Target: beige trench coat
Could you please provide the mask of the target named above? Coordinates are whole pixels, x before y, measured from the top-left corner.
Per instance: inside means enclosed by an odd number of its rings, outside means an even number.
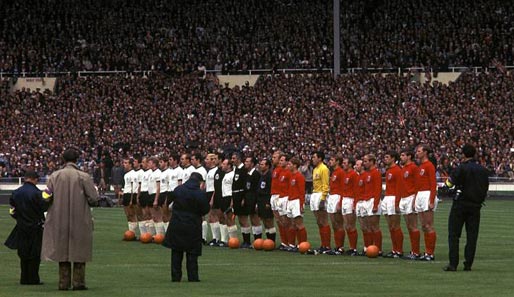
[[[65,167],[53,173],[49,178],[47,185],[48,189],[53,190],[53,200],[48,210],[44,228],[41,258],[45,260],[60,262],[88,262],[92,260],[93,231],[93,221],[89,204],[95,204],[98,200],[98,194],[91,178],[88,174],[82,171],[73,163],[67,163]]]

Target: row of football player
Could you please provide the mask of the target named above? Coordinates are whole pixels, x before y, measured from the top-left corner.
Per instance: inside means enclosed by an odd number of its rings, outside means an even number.
[[[229,237],[237,237],[237,228],[234,218],[238,218],[243,238],[242,247],[251,247],[250,230],[256,239],[262,236],[261,220],[268,238],[275,240],[274,220],[278,223],[281,250],[295,250],[295,238],[298,243],[308,240],[303,222],[305,194],[305,178],[297,171],[301,161],[276,151],[272,157],[272,162],[266,159],[261,160],[256,168],[257,161],[251,157],[245,158],[243,163],[239,154],[235,153],[229,158],[220,158],[215,154],[209,154],[205,159],[205,167],[201,166],[200,154],[156,158],[136,158],[123,160],[126,172],[123,203],[129,220],[129,229],[135,231],[139,223],[140,232],[164,233],[170,215],[168,207],[161,207],[173,201],[172,191],[177,185],[186,180],[192,172],[200,172],[205,180],[206,199],[210,199],[211,209],[209,221],[213,238],[209,245],[226,246]],[[348,254],[357,255],[357,240],[356,221],[358,217],[363,236],[364,248],[372,244],[382,248],[382,234],[379,227],[380,215],[384,214],[388,223],[392,244],[392,251],[386,257],[403,257],[403,234],[400,225],[401,214],[405,217],[411,244],[411,252],[403,258],[433,261],[436,235],[433,225],[433,213],[437,207],[435,169],[428,159],[429,148],[421,145],[415,151],[389,152],[384,156],[384,162],[388,167],[386,174],[386,192],[382,200],[382,177],[376,166],[376,158],[371,154],[366,155],[360,160],[338,156],[331,157],[329,163],[332,173],[323,162],[325,155],[321,152],[312,153],[313,173],[313,192],[309,200],[310,209],[315,215],[322,245],[317,252],[332,254],[343,254],[344,235],[348,234],[349,244]],[[418,228],[418,216],[422,226],[425,242],[425,254],[420,254],[420,232]],[[334,233],[335,249],[330,249],[331,229],[329,225],[329,217]],[[203,221],[203,239],[207,240],[208,222]],[[419,167],[413,162],[414,156],[419,160]]]

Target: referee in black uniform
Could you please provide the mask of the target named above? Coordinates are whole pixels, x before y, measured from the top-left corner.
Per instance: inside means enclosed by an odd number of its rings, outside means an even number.
[[[474,159],[476,152],[475,147],[469,144],[466,144],[461,148],[464,155],[461,165],[454,170],[446,182],[446,185],[451,188],[455,187],[455,194],[449,217],[448,227],[449,241],[449,264],[442,269],[445,271],[456,271],[459,261],[459,241],[462,231],[463,225],[466,224],[467,239],[465,249],[465,254],[464,271],[470,271],[474,260],[479,229],[480,219],[480,211],[487,194],[489,185],[488,176],[488,171]]]

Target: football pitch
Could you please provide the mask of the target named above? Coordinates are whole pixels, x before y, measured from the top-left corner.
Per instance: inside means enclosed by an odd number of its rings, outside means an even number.
[[[445,201],[439,205],[435,220],[438,236],[434,262],[423,262],[394,259],[320,255],[305,255],[276,251],[271,252],[213,247],[205,247],[199,261],[201,283],[188,283],[186,272],[182,283],[171,283],[170,278],[170,250],[155,244],[142,244],[138,242],[125,242],[120,239],[127,228],[122,208],[94,208],[95,225],[93,262],[86,264],[86,281],[89,291],[63,292],[57,290],[57,263],[42,262],[40,275],[45,284],[41,286],[19,286],[19,261],[15,251],[9,250],[2,244],[0,248],[0,297],[15,296],[107,296],[111,297],[152,296],[345,296],[514,296],[514,259],[513,255],[514,237],[514,201],[488,201],[482,212],[482,221],[475,263],[471,272],[462,272],[462,263],[465,231],[461,240],[461,261],[458,272],[443,272],[442,268],[447,262],[447,218],[451,202]],[[8,214],[8,206],[0,206],[0,239],[3,243],[14,225],[14,221]],[[319,245],[319,237],[312,213],[307,210],[305,216],[309,240],[315,247]],[[385,219],[381,218],[385,252],[390,250],[390,241]],[[407,233],[404,242],[404,248],[407,252],[410,246]],[[359,231],[359,246],[362,246],[362,236]]]

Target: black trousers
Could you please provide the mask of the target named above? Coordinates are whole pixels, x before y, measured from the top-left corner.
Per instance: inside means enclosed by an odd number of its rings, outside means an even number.
[[[39,271],[40,263],[40,259],[39,257],[35,258],[21,258],[20,256],[20,265],[21,271],[20,284],[39,284],[40,282]]]
[[[176,250],[173,249],[171,255],[171,275],[172,281],[176,282],[180,282],[182,277],[182,265],[184,253],[186,253],[186,265],[188,277],[188,281],[195,282],[199,281],[198,270],[198,255]]]
[[[464,267],[470,269],[474,261],[479,230],[480,218],[480,213],[481,207],[479,206],[466,204],[458,201],[454,201],[450,212],[448,225],[449,247],[449,265],[453,267],[457,268],[459,261],[459,240],[461,236],[463,226],[465,225],[466,231],[466,242],[464,258],[465,257]]]

